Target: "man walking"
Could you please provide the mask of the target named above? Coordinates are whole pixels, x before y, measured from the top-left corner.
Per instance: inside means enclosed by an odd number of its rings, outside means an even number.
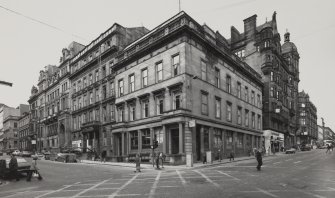
[[[256,153],[256,159],[258,163],[257,167],[256,167],[259,172],[261,170],[262,162],[262,156],[261,151],[257,150]]]
[[[11,153],[11,158],[9,164],[10,175],[11,179],[13,178],[17,179],[15,180],[18,181],[20,180],[19,177],[17,170],[18,170],[18,165],[16,157],[12,154]]]
[[[327,144],[327,148],[326,155],[328,152],[331,153],[330,149],[332,148],[329,146],[331,145]]]

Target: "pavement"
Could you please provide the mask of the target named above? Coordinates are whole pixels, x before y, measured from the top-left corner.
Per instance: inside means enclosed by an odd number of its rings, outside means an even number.
[[[246,156],[242,157],[238,157],[233,160],[225,159],[220,160],[222,161],[216,160],[211,163],[202,163],[198,162],[193,164],[193,167],[189,167],[185,165],[174,165],[164,164],[164,169],[167,170],[172,170],[193,169],[202,168],[206,167],[213,166],[221,164],[233,163],[241,161],[250,160],[256,158],[253,156]],[[81,160],[80,163],[90,164],[94,164],[112,166],[116,166],[129,167],[134,168],[136,164],[132,163],[114,162],[106,162],[87,160]],[[270,155],[266,154],[263,158],[273,157],[277,157],[283,155],[287,155],[283,152],[280,152],[273,155],[273,154]],[[151,163],[150,164],[146,163],[142,163],[141,165],[141,169],[153,169],[153,167]]]
[[[293,154],[281,154],[263,158],[262,171],[257,171],[255,158],[246,158],[236,159],[231,163],[226,160],[209,164],[197,164],[192,168],[170,169],[170,166],[160,170],[149,168],[144,168],[141,173],[134,173],[135,166],[128,167],[109,165],[97,163],[93,164],[83,163],[65,163],[46,160],[38,161],[38,166],[43,177],[44,181],[39,181],[35,178],[30,182],[23,181],[25,180],[9,182],[4,186],[0,186],[0,197],[30,198],[35,197],[51,198],[88,197],[145,197],[150,198],[159,197],[184,197],[188,198],[219,197],[239,197],[262,198],[272,197],[285,198],[289,197],[300,198],[335,198],[335,153],[325,154],[325,150],[314,150]]]

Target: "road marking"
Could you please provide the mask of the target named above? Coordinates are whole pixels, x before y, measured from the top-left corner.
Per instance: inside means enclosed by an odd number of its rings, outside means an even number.
[[[301,193],[302,192],[309,195],[313,196],[317,198],[326,198],[326,197],[312,193],[311,192],[303,191],[301,189]]]
[[[101,182],[96,184],[95,185],[80,192],[72,196],[73,197],[77,197],[87,192],[88,191],[93,189],[102,184],[106,183],[106,182],[110,180],[105,180]]]
[[[184,187],[186,183],[186,182],[184,178],[183,178],[181,174],[177,169],[176,171]]]
[[[279,197],[265,190],[258,188],[257,188],[259,192],[261,192],[272,197]]]
[[[34,198],[39,198],[44,196],[49,195],[53,193],[61,191],[66,189],[67,188],[71,187],[73,185],[64,185],[66,186],[57,190],[50,191],[47,193],[40,195]],[[79,182],[75,182],[77,183],[73,183],[76,184],[81,183]]]
[[[328,187],[330,190],[335,191],[335,188]]]
[[[156,188],[177,188],[181,186],[179,186],[159,186]]]
[[[237,178],[228,174],[221,171],[216,171],[219,172],[221,174],[222,174],[234,179],[235,180],[241,180]]]
[[[199,171],[197,170],[195,170],[193,171],[199,174],[209,182],[214,185],[214,186],[219,187],[219,185],[205,175]]]
[[[278,164],[283,162],[276,162],[272,164]]]
[[[149,194],[149,198],[150,198],[154,197],[157,186],[158,183],[161,175],[161,172],[158,172],[157,177],[156,176],[155,181],[151,189]]]
[[[294,164],[297,164],[303,162],[301,161],[298,161],[294,162]]]
[[[290,161],[294,159],[288,159],[284,161]]]
[[[117,190],[112,194],[109,196],[107,197],[112,198],[113,198],[120,195],[117,194],[132,182],[140,175],[138,174],[136,175],[129,180]]]

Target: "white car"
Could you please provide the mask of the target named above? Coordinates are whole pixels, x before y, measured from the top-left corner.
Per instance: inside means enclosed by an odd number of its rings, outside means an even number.
[[[16,150],[12,152],[13,155],[18,156],[22,153],[18,150]]]

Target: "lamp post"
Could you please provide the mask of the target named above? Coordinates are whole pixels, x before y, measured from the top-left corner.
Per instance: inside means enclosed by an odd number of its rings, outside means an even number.
[[[325,125],[324,118],[321,117],[322,123],[323,139],[323,144],[324,146],[325,134]]]

